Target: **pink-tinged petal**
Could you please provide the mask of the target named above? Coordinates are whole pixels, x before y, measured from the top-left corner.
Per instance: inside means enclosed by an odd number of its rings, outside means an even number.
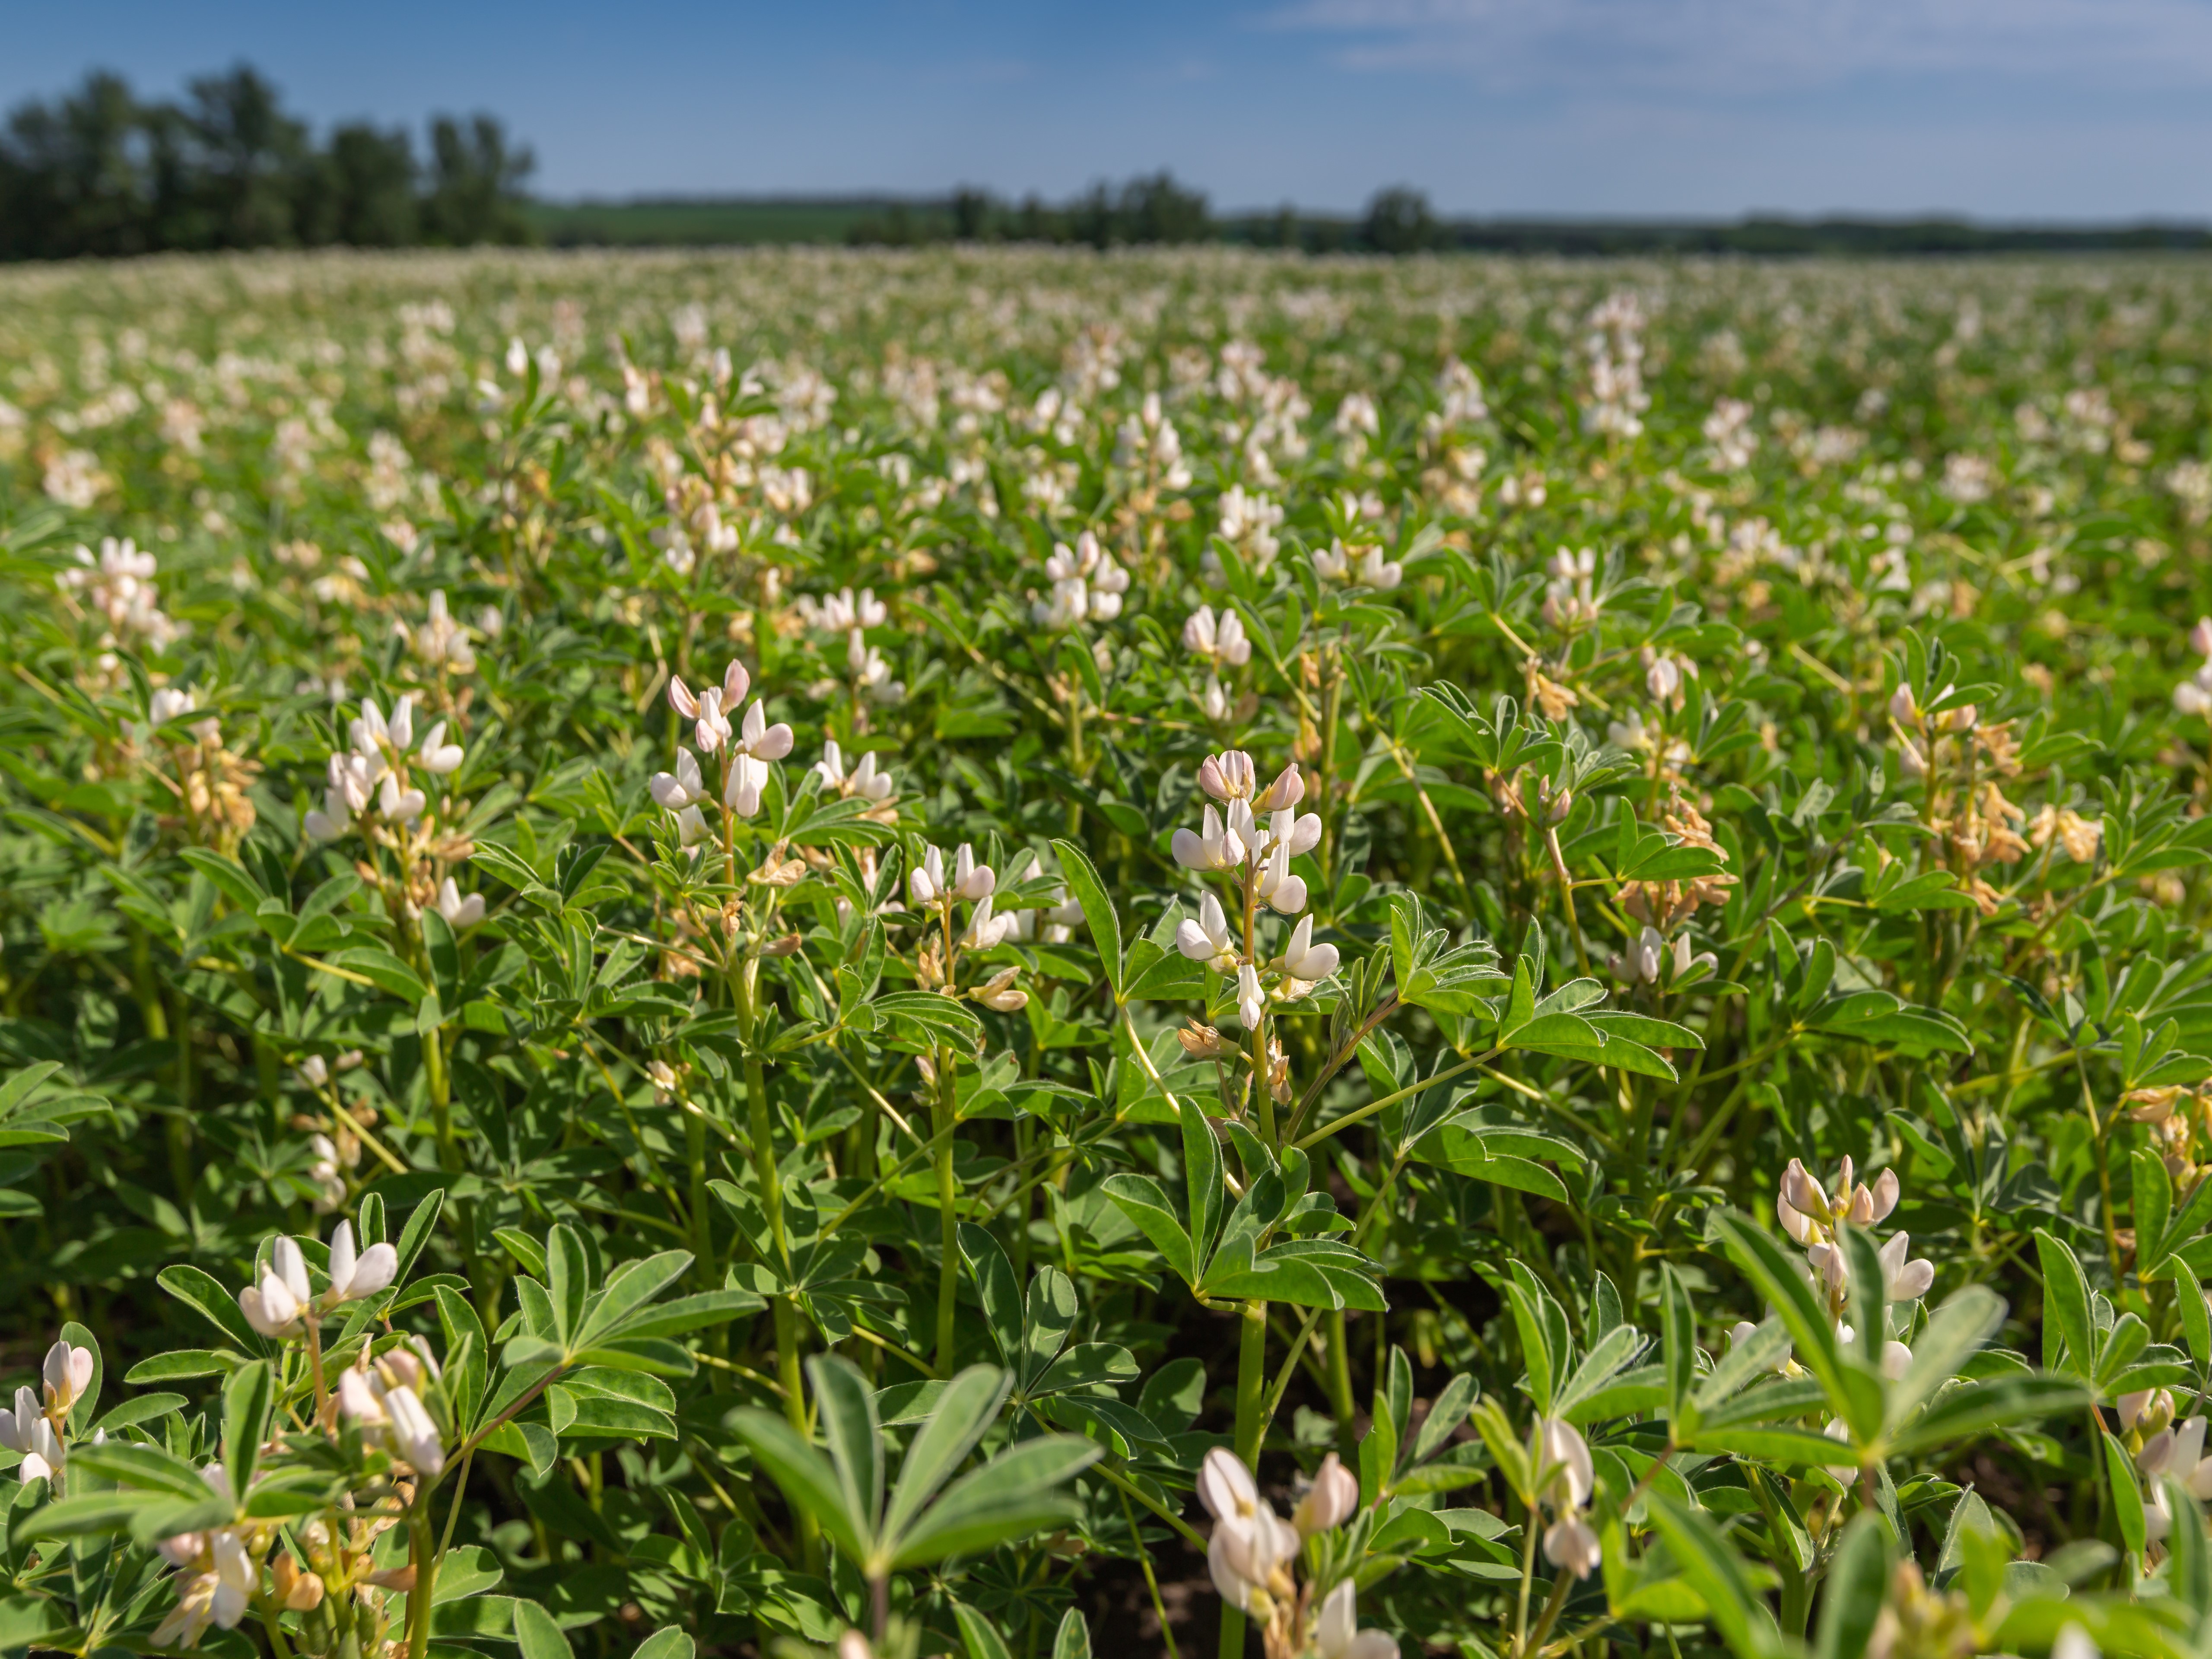
[[[696,699],[680,678],[672,678],[668,689],[667,696],[670,705],[682,718],[696,720],[699,714],[699,706]]]

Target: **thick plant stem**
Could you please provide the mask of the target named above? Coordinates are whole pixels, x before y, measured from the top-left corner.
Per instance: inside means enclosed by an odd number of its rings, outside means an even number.
[[[1265,1350],[1267,1326],[1267,1303],[1255,1299],[1246,1303],[1242,1310],[1236,1401],[1235,1451],[1239,1460],[1255,1473],[1265,1427],[1266,1359]],[[1242,1609],[1224,1601],[1218,1650],[1222,1659],[1231,1659],[1244,1652],[1246,1617]]]
[[[954,1080],[954,1056],[949,1049],[940,1049],[938,1058],[939,1091],[933,1160],[940,1216],[940,1267],[937,1313],[935,1364],[939,1377],[950,1377],[955,1363],[957,1296],[959,1268],[954,1126],[957,1121],[957,1094]]]
[[[456,1172],[463,1166],[452,1125],[450,1083],[445,1064],[441,1031],[434,1030],[422,1035],[422,1043],[426,1085],[433,1109],[434,1126],[441,1169]]]
[[[791,1269],[791,1254],[784,1216],[772,1110],[757,1042],[758,958],[750,957],[731,979],[733,999],[747,1044],[745,1060],[749,1135],[762,1206],[775,1259],[769,1266],[787,1282]],[[787,1422],[804,1438],[810,1434],[799,1349],[801,1336],[797,1310],[789,1295],[780,1294],[771,1298],[771,1315],[777,1353],[777,1372]],[[795,1516],[805,1563],[809,1571],[819,1571],[821,1561],[820,1527],[811,1514],[800,1506]],[[695,1200],[694,1216],[704,1216],[704,1207]]]
[[[706,1124],[696,1112],[684,1113],[686,1139],[686,1158],[689,1176],[688,1204],[690,1213],[695,1274],[703,1289],[714,1289],[720,1278],[714,1254],[708,1202]]]
[[[409,1522],[410,1563],[416,1574],[408,1595],[408,1659],[425,1659],[430,1632],[437,1559],[433,1539],[427,1492]]]
[[[1336,1419],[1336,1442],[1340,1459],[1356,1468],[1357,1445],[1355,1421],[1356,1407],[1350,1364],[1346,1314],[1340,1309],[1327,1315],[1327,1376],[1332,1411]]]

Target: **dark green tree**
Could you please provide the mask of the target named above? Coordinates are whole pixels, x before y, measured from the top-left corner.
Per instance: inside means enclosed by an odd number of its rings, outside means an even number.
[[[142,112],[125,81],[110,72],[88,74],[81,88],[54,104],[28,102],[13,112],[0,153],[0,255],[11,258],[63,258],[82,254],[121,255],[147,251],[149,205]]]
[[[1372,251],[1392,254],[1405,254],[1437,246],[1440,229],[1425,194],[1402,185],[1379,191],[1369,203],[1362,224],[1362,240]]]
[[[421,222],[417,192],[419,170],[410,137],[404,129],[380,130],[364,122],[336,128],[314,173],[314,187],[302,207],[303,240],[360,247],[404,246],[420,240]]]
[[[489,243],[515,245],[532,240],[532,232],[522,210],[522,184],[536,164],[528,147],[511,148],[501,121],[481,112],[465,121],[441,115],[432,123],[431,185],[421,209],[425,240],[450,246]]]
[[[292,245],[298,240],[295,208],[310,172],[311,149],[305,124],[283,112],[276,87],[250,66],[240,65],[224,75],[198,78],[191,83],[188,131],[198,149],[199,186],[215,246],[238,248]]]

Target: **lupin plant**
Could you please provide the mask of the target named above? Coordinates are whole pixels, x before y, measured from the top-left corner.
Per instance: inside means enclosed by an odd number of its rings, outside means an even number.
[[[495,255],[0,271],[0,1261],[15,1376],[0,1376],[0,1649],[377,1659],[1184,1656],[1931,1659],[1981,1652],[2196,1659],[2212,1639],[2204,1394],[2212,1374],[2211,651],[2210,286],[2185,266],[1525,266],[967,250],[648,260]]]

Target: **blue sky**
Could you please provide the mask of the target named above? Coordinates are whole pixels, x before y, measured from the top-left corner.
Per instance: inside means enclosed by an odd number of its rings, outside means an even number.
[[[313,117],[416,120],[434,109],[491,108],[537,149],[544,193],[938,191],[959,180],[1052,196],[1164,165],[1225,206],[1358,207],[1378,185],[1409,181],[1454,213],[1733,215],[1751,210],[1958,210],[1992,218],[2212,217],[2212,0],[1187,0],[1067,4],[1053,0],[802,0],[787,4],[395,0],[353,9],[237,0],[160,5],[140,0],[0,0],[0,103],[56,90],[96,64],[121,70],[145,91],[173,92],[188,75],[246,58],[276,77],[293,106]]]

